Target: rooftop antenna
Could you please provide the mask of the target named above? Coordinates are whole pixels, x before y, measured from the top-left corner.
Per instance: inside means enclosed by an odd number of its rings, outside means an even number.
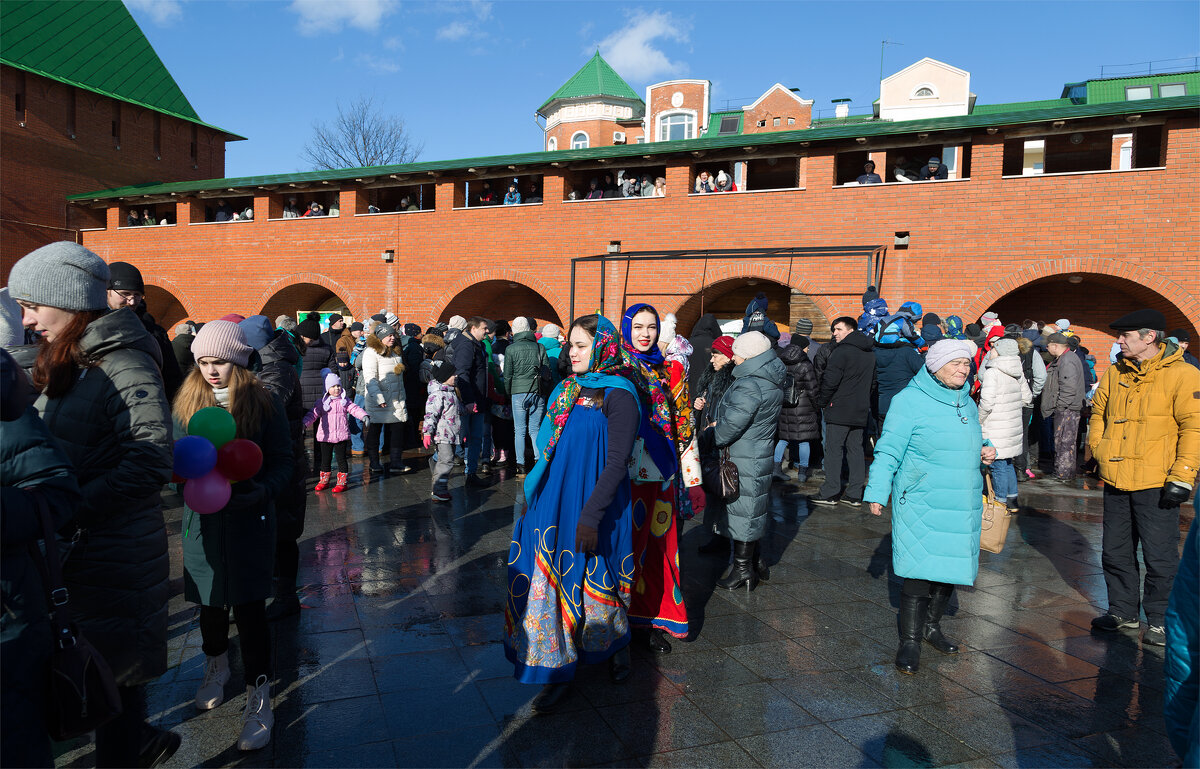
[[[883,78],[884,68],[884,52],[887,45],[905,45],[902,43],[884,40],[881,43],[880,76],[880,82]]]

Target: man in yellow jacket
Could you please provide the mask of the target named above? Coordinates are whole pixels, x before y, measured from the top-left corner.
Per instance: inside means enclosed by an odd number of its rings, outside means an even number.
[[[1121,354],[1101,378],[1093,399],[1088,441],[1104,482],[1104,506],[1102,560],[1109,601],[1109,612],[1091,621],[1094,629],[1109,631],[1139,628],[1139,568],[1136,552],[1140,541],[1146,572],[1142,603],[1149,624],[1142,643],[1164,646],[1164,616],[1179,561],[1179,506],[1189,498],[1200,464],[1200,371],[1184,362],[1182,349],[1165,338],[1165,317],[1155,310],[1138,310],[1109,325],[1117,332]]]

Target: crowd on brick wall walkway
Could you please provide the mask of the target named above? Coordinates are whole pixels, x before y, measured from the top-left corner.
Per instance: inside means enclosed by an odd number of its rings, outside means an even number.
[[[939,624],[956,586],[974,584],[985,516],[1021,515],[1020,484],[1042,474],[1069,485],[1083,472],[1103,483],[1103,555],[1109,608],[1091,623],[1098,632],[1137,631],[1143,644],[1167,647],[1165,715],[1173,743],[1189,766],[1197,760],[1197,545],[1194,526],[1179,560],[1180,508],[1192,495],[1200,462],[1200,370],[1184,330],[1168,330],[1162,313],[1145,308],[1110,322],[1117,339],[1102,377],[1069,320],[938,317],[909,300],[893,311],[872,287],[863,294],[862,315],[833,320],[830,343],[817,344],[807,319],[781,331],[764,294],[753,298],[739,321],[703,315],[686,338],[650,304],[633,303],[619,319],[587,314],[564,328],[531,320],[456,316],[424,331],[390,309],[351,325],[341,315],[226,316],[180,323],[172,338],[152,320],[140,270],[65,242],[42,247],[17,262],[0,297],[3,399],[3,766],[51,766],[50,738],[95,731],[98,766],[157,766],[178,750],[180,736],[146,722],[145,685],[165,672],[169,559],[160,491],[173,483],[185,502],[184,598],[197,605],[206,666],[193,706],[209,711],[225,699],[232,612],[245,671],[245,706],[233,740],[247,752],[269,744],[274,726],[270,623],[298,611],[296,575],[307,498],[348,489],[352,456],[366,454],[367,471],[387,475],[429,468],[431,501],[448,503],[457,485],[480,486],[497,466],[508,466],[523,483],[525,507],[514,526],[508,564],[503,647],[519,681],[540,685],[534,713],[559,710],[580,664],[604,664],[617,684],[631,677],[630,643],[664,654],[691,632],[679,569],[682,522],[697,517],[711,537],[699,550],[728,563],[719,588],[752,591],[771,574],[760,552],[772,482],[822,477],[808,503],[891,513],[893,569],[902,582],[895,667],[918,675],[922,652],[959,653]],[[104,665],[85,681],[70,664],[85,657]],[[48,684],[51,665],[88,694]]]

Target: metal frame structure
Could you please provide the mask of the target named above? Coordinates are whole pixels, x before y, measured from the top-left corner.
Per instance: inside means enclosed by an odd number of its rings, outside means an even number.
[[[661,251],[616,252],[573,258],[571,262],[570,303],[570,317],[575,319],[577,267],[581,264],[598,264],[600,272],[600,308],[604,309],[606,280],[605,269],[609,262],[626,263],[621,305],[625,306],[629,292],[629,281],[633,262],[676,261],[703,261],[701,287],[701,312],[703,313],[704,291],[707,286],[707,271],[710,260],[762,260],[789,259],[788,285],[796,258],[866,256],[868,284],[881,289],[887,247],[874,245],[852,245],[846,246],[756,248],[714,249],[692,249]],[[690,296],[692,292],[640,292],[634,292],[640,296]]]

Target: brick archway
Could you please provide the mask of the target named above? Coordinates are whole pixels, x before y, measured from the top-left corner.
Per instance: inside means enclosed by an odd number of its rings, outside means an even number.
[[[997,282],[981,295],[968,311],[967,323],[973,321],[1003,297],[1038,280],[1057,277],[1067,278],[1072,275],[1086,276],[1091,275],[1102,276],[1144,288],[1162,297],[1173,305],[1187,318],[1200,318],[1200,301],[1176,283],[1140,266],[1108,258],[1093,257],[1067,259],[1039,262]]]
[[[147,310],[168,333],[173,335],[174,326],[182,321],[190,318],[191,312],[188,308],[193,306],[190,296],[171,281],[158,277],[153,277],[146,282],[146,298]]]
[[[828,297],[814,294],[814,287],[798,274],[794,264],[789,272],[788,265],[773,265],[737,263],[709,270],[705,279],[692,281],[685,289],[690,295],[681,298],[667,311],[676,314],[681,334],[685,328],[689,331],[700,316],[700,295],[703,290],[706,305],[717,296],[749,286],[751,280],[783,287],[788,291],[787,306],[780,308],[777,300],[770,300],[769,313],[782,332],[790,329],[790,317],[795,310],[797,317],[806,317],[814,322],[814,332],[820,338],[822,329],[828,330],[829,320],[837,316],[836,309]],[[757,291],[748,291],[743,307]]]
[[[259,313],[268,316],[273,322],[275,315],[290,312],[289,308],[280,310],[277,306],[279,296],[290,289],[296,294],[297,300],[307,300],[304,287],[311,286],[309,292],[315,297],[324,294],[333,294],[343,301],[356,318],[366,318],[369,314],[368,309],[347,289],[336,281],[317,273],[300,272],[288,275],[279,279],[260,295],[257,304]],[[315,309],[314,305],[303,309]]]
[[[429,324],[436,323],[446,312],[451,303],[461,294],[478,285],[489,282],[499,282],[517,284],[542,297],[557,317],[546,320],[553,320],[559,325],[571,322],[566,313],[567,306],[559,295],[538,278],[515,269],[503,268],[491,268],[476,271],[458,280],[433,303],[433,312],[427,320]]]

